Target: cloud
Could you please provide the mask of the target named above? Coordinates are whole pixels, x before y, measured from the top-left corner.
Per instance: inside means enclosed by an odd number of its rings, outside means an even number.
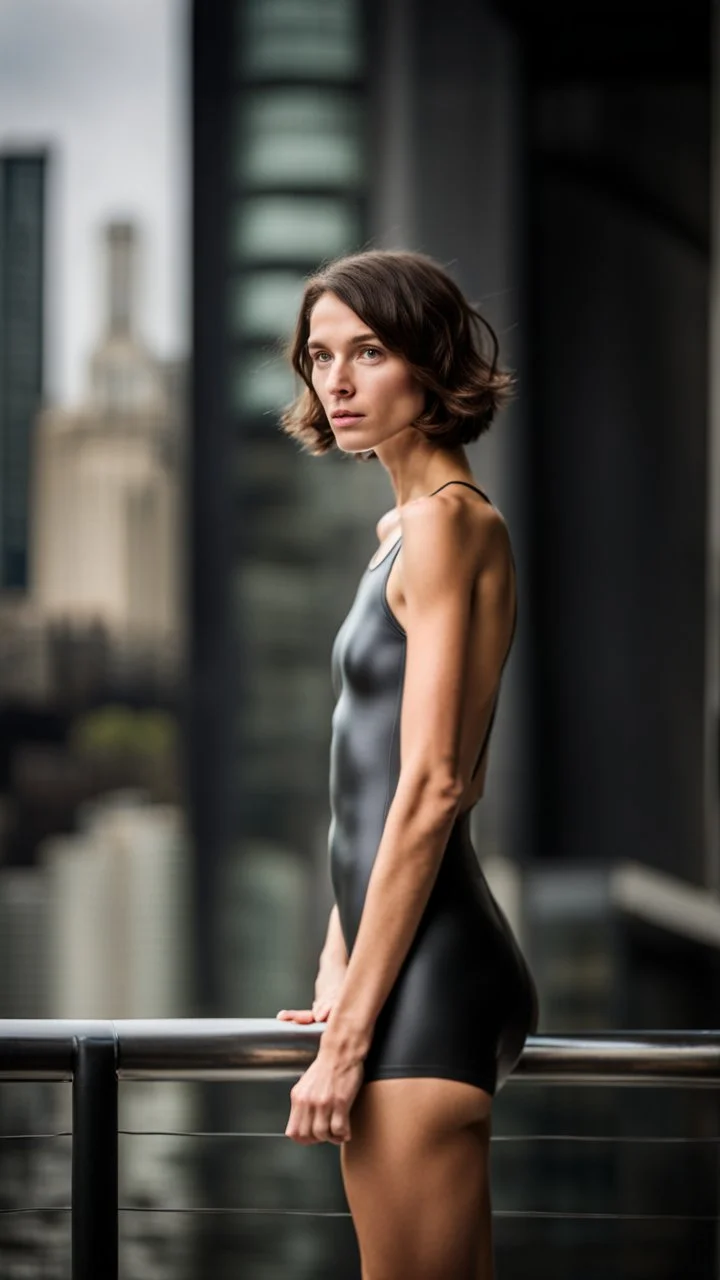
[[[120,3],[101,3],[91,0],[6,0],[0,8],[0,93],[4,97],[10,92],[41,90],[49,95],[59,88],[76,98],[92,91],[108,77],[112,80],[129,73],[137,84],[145,81],[156,60],[157,36],[161,33],[167,5],[163,0],[124,0]]]

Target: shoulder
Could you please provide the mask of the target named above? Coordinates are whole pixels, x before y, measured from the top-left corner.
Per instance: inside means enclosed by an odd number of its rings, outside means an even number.
[[[398,509],[395,507],[384,513],[376,523],[376,533],[379,543],[382,543],[398,525],[400,520]]]
[[[511,562],[511,546],[508,528],[502,515],[495,507],[481,498],[445,492],[415,500],[400,511],[403,540],[404,577],[414,576],[426,581],[437,574],[445,578],[449,575],[459,583],[485,569],[502,572]]]

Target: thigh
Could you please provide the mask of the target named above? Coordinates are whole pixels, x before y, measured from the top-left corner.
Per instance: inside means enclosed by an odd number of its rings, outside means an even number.
[[[341,1147],[341,1162],[345,1189],[360,1247],[363,1280],[409,1280],[492,1280],[491,1220],[488,1175],[491,1097],[483,1091],[465,1083],[430,1078],[405,1078],[367,1082],[360,1090],[351,1114],[352,1140]]]

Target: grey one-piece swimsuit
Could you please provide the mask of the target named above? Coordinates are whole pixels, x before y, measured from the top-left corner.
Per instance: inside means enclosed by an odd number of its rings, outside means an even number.
[[[536,1030],[538,1006],[535,985],[509,924],[490,891],[469,836],[469,812],[456,819],[447,842],[436,881],[400,972],[376,1022],[371,1046],[364,1065],[364,1080],[429,1076],[468,1082],[494,1094],[519,1058],[527,1035]],[[331,823],[329,837],[330,874],[346,945],[350,953],[356,938],[370,876],[400,772],[400,722],[407,636],[390,609],[386,594],[387,579],[400,547],[400,537],[381,561],[365,570],[350,610],[337,635],[332,650],[332,681],[337,700],[333,716],[330,767]],[[475,769],[485,756],[495,713],[494,709]],[[468,484],[488,502],[484,492]]]

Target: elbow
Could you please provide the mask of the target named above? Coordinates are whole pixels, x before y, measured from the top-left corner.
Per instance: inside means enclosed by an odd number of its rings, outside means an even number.
[[[433,824],[438,823],[442,825],[456,816],[464,789],[462,780],[454,771],[439,767],[414,771],[406,776],[406,783],[411,807],[414,811],[426,814]]]

